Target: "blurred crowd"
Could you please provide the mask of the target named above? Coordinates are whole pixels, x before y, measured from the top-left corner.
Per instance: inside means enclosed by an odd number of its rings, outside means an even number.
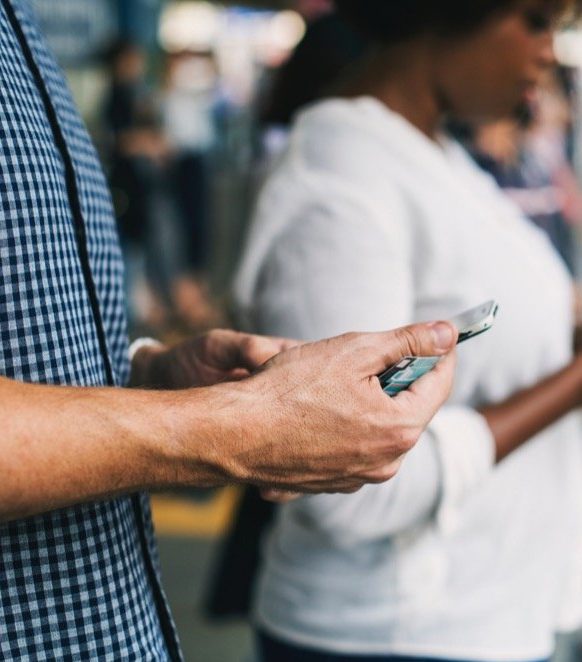
[[[334,95],[340,81],[366,52],[367,40],[338,17],[328,0],[300,0],[294,4],[306,23],[306,32],[295,49],[279,61],[256,63],[250,96],[234,104],[223,78],[217,53],[210,48],[157,54],[155,58],[136,42],[122,38],[109,46],[105,57],[108,85],[96,130],[112,186],[126,263],[131,322],[135,329],[199,329],[226,322],[228,308],[226,295],[256,191],[286,145],[288,132],[299,110],[314,102]],[[558,65],[528,109],[512,120],[477,126],[451,122],[450,132],[464,144],[480,166],[491,175],[532,221],[546,231],[573,274],[577,270],[576,228],[582,217],[582,197],[573,166],[576,127],[573,116],[577,108],[577,70]],[[216,236],[225,196],[234,198],[228,204],[238,206],[238,219],[223,238]],[[213,281],[213,256],[218,249],[229,253],[227,271],[218,286]],[[241,167],[229,176],[238,180],[244,194],[238,188],[220,189],[221,178],[237,160]],[[236,135],[232,131],[232,117],[239,122]]]
[[[158,89],[148,86],[145,55],[134,43],[120,42],[113,46],[108,56],[110,86],[105,103],[103,117],[107,140],[106,154],[128,274],[129,301],[133,302],[130,316],[133,322],[146,322],[158,328],[181,322],[198,329],[216,325],[221,316],[210,300],[207,280],[209,252],[210,184],[213,151],[217,142],[216,126],[221,104],[216,65],[212,52],[182,53],[167,56],[161,64]]]
[[[229,321],[228,291],[258,189],[286,145],[293,120],[304,106],[335,94],[340,83],[368,49],[367,40],[337,15],[330,0],[296,0],[292,7],[304,21],[305,33],[293,50],[257,55],[244,92],[232,90],[232,78],[214,44],[155,52],[129,36],[110,39],[100,59],[107,83],[101,94],[93,130],[109,174],[125,257],[132,329],[168,332],[207,328]],[[582,197],[572,163],[575,155],[578,70],[558,65],[530,105],[512,120],[477,126],[451,122],[450,132],[466,146],[480,167],[492,175],[531,220],[547,232],[573,274],[577,273],[578,251],[575,229],[582,217]],[[49,27],[53,16],[48,5],[39,0]]]
[[[108,46],[104,55],[107,85],[94,131],[110,180],[125,259],[130,322],[134,334],[141,330],[172,335],[227,323],[229,318],[228,289],[256,192],[274,155],[283,146],[292,115],[306,103],[316,99],[320,91],[360,47],[357,39],[341,26],[347,40],[333,47],[338,29],[330,0],[298,0],[293,8],[308,26],[309,37],[296,50],[302,61],[295,64],[287,51],[259,53],[256,45],[251,80],[246,87],[227,72],[229,66],[213,47],[187,47],[153,53],[129,38],[119,38]],[[318,34],[312,53],[310,44],[312,29]],[[221,260],[226,262],[222,273],[216,273]],[[308,62],[318,63],[311,71]],[[255,12],[260,17],[270,12]]]
[[[242,100],[229,93],[219,55],[211,48],[149,53],[131,39],[118,39],[106,49],[107,88],[103,98],[97,135],[113,193],[126,268],[130,320],[134,335],[143,331],[165,337],[221,325],[246,325],[265,333],[311,339],[345,331],[364,319],[388,327],[409,321],[398,316],[349,318],[349,304],[332,306],[326,320],[321,319],[324,301],[365,297],[349,287],[366,267],[345,257],[345,290],[337,290],[341,277],[327,273],[335,243],[337,228],[316,233],[323,218],[333,217],[340,227],[346,209],[360,213],[359,191],[344,199],[337,181],[328,190],[346,205],[341,209],[326,199],[326,191],[311,199],[309,165],[299,175],[292,164],[294,139],[318,167],[332,151],[338,162],[349,159],[335,133],[326,141],[336,124],[351,127],[347,109],[325,107],[330,113],[317,125],[317,105],[342,94],[354,105],[359,92],[349,87],[369,83],[364,62],[376,44],[367,32],[358,30],[335,11],[331,0],[297,0],[293,8],[304,20],[305,32],[292,52],[255,63],[251,93]],[[582,223],[582,191],[576,166],[580,102],[579,69],[556,63],[546,69],[540,87],[506,119],[483,122],[449,119],[445,135],[464,147],[472,163],[459,166],[468,180],[475,165],[502,189],[505,198],[548,237],[568,273],[565,289],[576,291],[580,271],[579,228]],[[349,566],[349,554],[328,530],[312,535],[313,521],[337,512],[326,501],[320,510],[289,510],[278,516],[278,536],[269,551],[259,601],[263,613],[261,626],[272,634],[279,625],[284,634],[302,626],[301,618],[284,610],[290,604],[307,614],[309,606],[300,591],[290,596],[279,585],[286,570],[301,586],[308,581],[302,571],[325,572],[318,564],[321,555],[338,568]],[[212,615],[248,614],[263,536],[279,507],[262,501],[255,490],[246,491],[220,563],[207,605]],[[288,236],[285,256],[265,247],[271,219],[287,216],[308,218],[313,224]],[[235,287],[238,307],[231,305],[228,283],[215,279],[215,256],[223,250],[228,254],[228,281],[243,253],[244,237],[252,216],[263,235],[252,234]],[[472,396],[455,403],[472,409],[509,395],[496,385],[477,383],[481,375],[469,375],[463,383],[473,387]],[[382,555],[363,533],[366,558],[356,558],[353,581],[366,576],[366,563],[375,571]],[[426,292],[409,294],[413,302],[439,316],[438,304],[453,304],[426,284]],[[418,532],[426,520],[413,521],[402,544],[422,558],[432,539],[420,551],[413,547],[426,532]],[[310,308],[304,301],[313,284],[304,279],[313,258],[320,297]],[[550,369],[544,364],[537,375],[508,375],[513,389],[535,383]],[[357,111],[379,125],[384,121],[371,106],[363,104]],[[280,190],[288,185],[305,206],[292,207]],[[421,243],[424,257],[445,249]],[[363,518],[379,504],[372,499],[362,506]],[[224,215],[238,215],[224,236]],[[497,198],[492,206],[501,218],[507,209]],[[429,194],[430,185],[419,178],[417,192]],[[577,294],[576,321],[582,321],[582,305]],[[415,271],[411,290],[426,275]],[[327,637],[333,639],[333,626],[321,625]],[[308,151],[321,138],[321,154]],[[306,108],[316,109],[311,117],[297,116]],[[351,238],[355,247],[361,238],[355,231]],[[309,251],[314,245],[321,249],[315,258]],[[280,659],[274,647],[268,659]],[[265,649],[280,642],[266,640]],[[303,557],[305,549],[313,553],[309,560]],[[407,600],[396,594],[392,603]],[[369,290],[377,285],[370,275]]]

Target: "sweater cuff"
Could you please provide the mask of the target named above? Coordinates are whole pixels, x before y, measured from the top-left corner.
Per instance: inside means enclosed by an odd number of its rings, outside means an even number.
[[[444,533],[452,533],[458,525],[460,507],[467,496],[478,487],[491,471],[495,463],[495,442],[489,426],[482,415],[468,407],[445,407],[434,418],[429,428],[429,432],[433,437],[442,471],[441,494],[436,517],[438,525]]]

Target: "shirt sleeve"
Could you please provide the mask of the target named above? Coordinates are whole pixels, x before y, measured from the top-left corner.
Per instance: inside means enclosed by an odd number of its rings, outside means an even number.
[[[408,234],[397,216],[386,225],[369,209],[344,196],[334,196],[334,202],[317,202],[306,206],[274,243],[262,265],[254,296],[255,321],[259,332],[308,340],[314,340],[351,331],[380,331],[403,325],[413,318],[413,284]],[[432,518],[445,527],[454,526],[455,514],[465,498],[490,470],[493,464],[493,441],[485,420],[474,410],[463,407],[445,407],[437,415],[394,479],[382,485],[368,485],[354,495],[323,495],[304,498],[289,507],[340,545],[397,534]]]

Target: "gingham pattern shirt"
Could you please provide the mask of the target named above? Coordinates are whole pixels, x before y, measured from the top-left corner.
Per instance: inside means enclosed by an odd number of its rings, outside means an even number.
[[[107,373],[97,331],[101,323],[115,384],[124,385],[128,376],[127,342],[122,289],[122,265],[109,195],[93,146],[78,115],[62,75],[46,47],[26,0],[0,0],[0,375],[27,382],[92,386],[107,385]],[[157,660],[180,659],[174,631],[161,588],[147,497],[140,495],[65,509],[0,526],[0,660]],[[77,197],[86,232],[86,246],[101,318],[96,320],[84,278],[69,187],[71,176],[76,183]],[[55,137],[55,124],[66,142],[66,151]],[[68,181],[65,164],[67,151],[72,163]],[[47,109],[47,97],[55,113],[52,120]]]

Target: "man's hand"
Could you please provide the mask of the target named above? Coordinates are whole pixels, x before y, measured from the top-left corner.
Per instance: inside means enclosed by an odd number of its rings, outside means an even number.
[[[202,386],[208,386],[222,382],[243,379],[253,373],[261,366],[277,354],[298,345],[293,341],[284,339],[256,336],[229,330],[215,330],[206,334],[183,342],[169,349],[161,345],[157,347],[145,347],[136,354],[132,365],[131,386],[171,390]]]
[[[429,325],[417,325],[392,332],[369,334],[351,334],[330,340],[294,348],[275,357],[257,375],[236,384],[224,384],[209,390],[214,396],[216,422],[224,435],[213,440],[210,456],[196,458],[198,469],[201,463],[222,473],[224,482],[233,481],[251,483],[263,488],[304,492],[353,492],[366,483],[384,482],[394,476],[404,455],[413,447],[421,433],[450,393],[455,360],[451,353],[430,373],[415,383],[409,390],[391,399],[383,393],[376,375],[406,355],[446,355],[453,350],[458,334],[448,322]],[[181,472],[189,467],[183,460],[182,469],[176,467],[182,483],[189,481]],[[182,458],[188,455],[188,441],[185,437],[182,448]]]
[[[5,521],[71,505],[149,489],[177,486],[207,486],[244,481],[264,488],[303,492],[354,491],[367,482],[381,482],[395,475],[400,459],[411,447],[450,391],[454,360],[450,355],[408,391],[391,399],[382,392],[376,375],[405,355],[444,355],[453,348],[457,333],[447,324],[440,326],[419,325],[394,332],[346,336],[291,349],[276,356],[250,378],[207,387],[172,391],[105,388],[85,388],[26,384],[0,377],[0,417],[3,425],[0,494],[0,519]],[[193,363],[172,359],[171,379],[174,386],[234,378],[253,372],[264,360],[288,346],[288,341],[254,338],[229,332],[217,332],[199,340],[200,346],[189,354]],[[444,334],[440,341],[435,334],[440,328]]]

